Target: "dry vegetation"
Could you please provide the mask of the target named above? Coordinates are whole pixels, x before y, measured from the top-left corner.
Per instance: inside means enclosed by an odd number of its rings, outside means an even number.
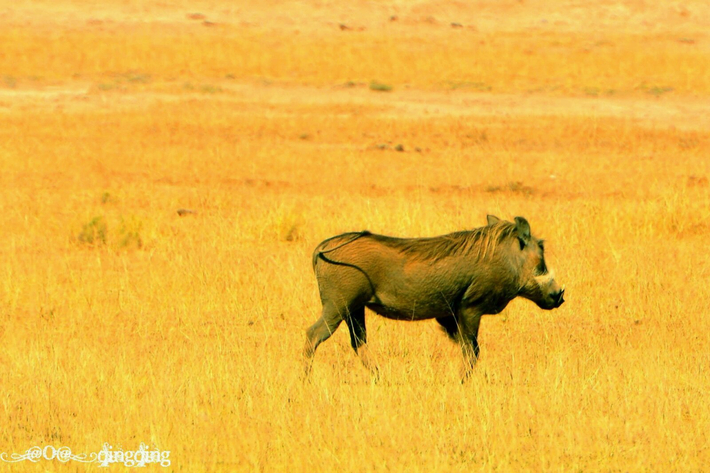
[[[22,452],[34,445],[68,446],[75,452],[96,452],[104,442],[130,450],[143,442],[171,452],[171,471],[466,471],[473,470],[634,471],[701,471],[710,469],[710,295],[707,238],[710,233],[710,73],[709,8],[702,2],[605,2],[583,8],[571,2],[271,2],[261,7],[213,1],[145,5],[137,1],[110,1],[90,9],[73,0],[7,2],[0,10],[0,245],[0,287],[0,452]],[[469,384],[459,385],[460,351],[430,322],[406,324],[368,316],[371,351],[382,368],[382,381],[373,383],[351,350],[344,327],[319,349],[310,383],[302,383],[299,357],[306,327],[318,317],[319,303],[309,260],[314,245],[337,232],[362,229],[402,236],[432,235],[484,225],[487,212],[509,219],[522,214],[548,243],[549,262],[567,286],[567,304],[547,314],[526,301],[516,301],[500,316],[484,318],[481,330],[482,357]],[[22,468],[70,470],[55,461]],[[177,209],[195,210],[180,218]]]

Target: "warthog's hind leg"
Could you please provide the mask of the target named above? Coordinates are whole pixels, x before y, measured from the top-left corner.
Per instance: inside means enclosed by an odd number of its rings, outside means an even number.
[[[330,337],[338,327],[343,319],[338,310],[327,303],[323,308],[322,315],[306,332],[307,336],[303,352],[304,371],[306,376],[310,373],[313,359],[316,350],[319,345]]]
[[[377,380],[379,377],[379,370],[377,365],[370,358],[367,347],[367,337],[365,321],[365,311],[364,306],[351,309],[346,320],[350,331],[351,345],[364,365]]]

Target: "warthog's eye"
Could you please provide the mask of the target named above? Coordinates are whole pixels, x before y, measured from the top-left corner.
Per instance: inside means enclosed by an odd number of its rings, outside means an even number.
[[[539,240],[538,245],[540,249],[540,250],[544,251],[544,240]]]
[[[548,269],[544,260],[545,259],[541,259],[539,264],[538,265],[536,270],[537,270],[538,275],[545,275],[548,273]]]

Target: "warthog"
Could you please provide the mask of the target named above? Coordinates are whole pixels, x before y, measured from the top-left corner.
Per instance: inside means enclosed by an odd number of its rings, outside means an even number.
[[[407,239],[378,235],[367,232],[348,233],[329,238],[317,246],[313,255],[313,267],[318,282],[323,309],[321,317],[308,329],[304,352],[305,372],[309,373],[317,346],[331,336],[343,320],[350,330],[351,344],[365,366],[377,376],[378,368],[367,355],[366,344],[365,307],[390,319],[405,320],[436,319],[446,333],[461,345],[464,359],[463,380],[469,374],[479,355],[478,333],[481,315],[500,313],[511,300],[519,296],[529,299],[545,310],[557,309],[563,302],[564,288],[560,287],[545,263],[543,241],[532,237],[528,220],[517,216],[514,223],[488,215],[488,226],[436,237]]]

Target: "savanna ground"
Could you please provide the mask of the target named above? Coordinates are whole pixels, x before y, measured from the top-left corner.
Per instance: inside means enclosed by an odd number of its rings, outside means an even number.
[[[141,443],[170,452],[170,471],[467,471],[472,470],[635,471],[710,470],[710,321],[710,252],[706,251],[710,224],[710,9],[704,1],[355,1],[253,2],[112,0],[101,2],[19,0],[0,4],[0,387],[0,452],[21,453],[33,446],[67,446],[75,453],[97,452],[104,443],[134,451]],[[382,368],[382,381],[374,384],[352,352],[345,326],[318,350],[310,383],[301,381],[300,353],[306,328],[317,319],[320,306],[311,266],[311,250],[323,239],[339,232],[364,229],[399,236],[429,236],[483,225],[488,212],[509,220],[523,214],[547,244],[548,261],[567,288],[567,304],[545,313],[527,301],[515,301],[500,315],[483,318],[480,361],[468,384],[459,385],[460,352],[432,322],[404,323],[368,316],[371,352]],[[15,464],[13,469],[83,471],[85,465],[45,461]]]

